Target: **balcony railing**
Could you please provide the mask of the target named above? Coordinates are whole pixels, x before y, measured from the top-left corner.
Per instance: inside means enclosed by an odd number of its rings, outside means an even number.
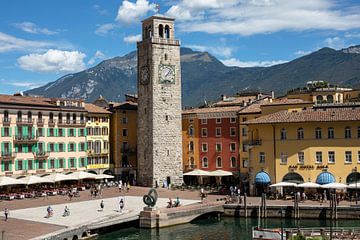
[[[14,137],[14,142],[17,143],[36,143],[38,141],[38,137],[36,136],[22,136],[18,135]]]
[[[244,144],[250,146],[258,146],[262,145],[262,141],[261,139],[258,139],[254,140],[244,141]]]
[[[11,118],[3,118],[2,121],[3,126],[10,126],[11,120]]]
[[[37,121],[37,126],[42,127],[44,124],[44,119],[40,118],[42,119],[38,118]]]
[[[160,38],[150,37],[152,38],[145,39],[141,42],[138,43],[141,44],[148,42],[160,44],[178,45],[180,45],[180,41],[175,39]]]
[[[6,151],[2,151],[1,154],[1,159],[4,160],[10,160],[15,158],[16,157],[16,153],[14,152]]]
[[[34,119],[30,118],[17,118],[16,121],[17,125],[23,125],[30,126],[34,124]]]
[[[48,122],[48,126],[50,127],[54,127],[56,123],[56,120],[51,119],[53,120],[49,119]]]
[[[126,154],[136,154],[137,150],[136,148],[130,148],[128,147],[124,148],[125,147],[121,148],[121,153]]]
[[[60,127],[85,127],[86,123],[86,121],[84,120],[76,121],[78,120],[65,120],[67,121],[62,121],[60,122],[59,120],[58,125]]]
[[[109,154],[109,150],[105,149],[100,150],[102,151],[88,150],[87,151],[87,155],[90,156],[100,156],[107,155]]]
[[[49,155],[49,152],[43,151],[36,151],[38,152],[33,152],[34,156],[34,158],[40,159],[44,159],[49,157],[50,153]]]

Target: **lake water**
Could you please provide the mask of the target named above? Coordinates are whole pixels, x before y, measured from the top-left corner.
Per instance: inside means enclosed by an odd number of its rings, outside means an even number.
[[[251,231],[253,226],[257,226],[259,220],[255,219],[251,219],[223,217],[219,220],[214,217],[197,220],[190,223],[161,229],[157,230],[141,229],[134,227],[124,229],[102,235],[97,239],[104,240],[116,239],[127,240],[205,240],[220,240],[224,239],[226,240],[239,239],[244,240],[251,239]],[[284,227],[330,227],[330,221],[320,220],[300,220],[296,222],[294,220],[284,219],[283,222]],[[339,227],[360,227],[360,220],[339,220],[335,225]],[[268,219],[263,221],[261,227],[274,228],[280,228],[281,224],[281,219]]]

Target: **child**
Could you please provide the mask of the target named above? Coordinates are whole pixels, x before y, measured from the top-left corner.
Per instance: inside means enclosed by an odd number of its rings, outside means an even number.
[[[101,211],[103,211],[104,207],[104,201],[102,199],[100,205]]]

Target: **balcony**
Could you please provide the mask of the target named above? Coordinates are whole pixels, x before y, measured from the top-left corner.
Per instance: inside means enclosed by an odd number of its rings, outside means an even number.
[[[105,156],[109,154],[109,150],[105,149],[100,150],[102,151],[88,150],[87,151],[87,155],[92,157],[101,156]]]
[[[84,120],[77,121],[75,120],[68,120],[64,121],[59,121],[58,123],[58,127],[85,127],[86,123],[86,121]]]
[[[178,46],[180,45],[180,41],[175,39],[160,38],[150,37],[152,38],[145,39],[141,42],[138,43],[141,44],[148,42],[159,44],[165,44]]]
[[[14,152],[6,151],[2,151],[1,154],[1,159],[4,160],[12,160],[16,157],[16,153]]]
[[[10,126],[11,120],[11,118],[3,118],[2,121],[3,126]]]
[[[196,169],[197,167],[197,165],[193,164],[188,164],[184,165],[185,170],[184,168],[185,171],[189,171],[193,169]]]
[[[38,118],[37,121],[37,126],[39,127],[43,127],[44,125],[44,119],[42,119]]]
[[[34,158],[39,159],[46,159],[48,158],[50,154],[49,152],[41,151],[36,151],[38,152],[33,152],[34,156]]]
[[[34,119],[24,118],[17,118],[16,120],[16,124],[20,126],[32,126],[34,123]]]
[[[30,144],[38,142],[38,140],[39,140],[37,136],[19,136],[19,135],[14,137],[14,143],[16,143],[20,144],[25,143]]]
[[[261,139],[258,139],[254,140],[244,141],[244,144],[250,146],[248,147],[254,146],[258,146],[262,145],[262,141]]]
[[[131,148],[127,147],[123,148],[125,147],[121,148],[121,153],[123,154],[132,155],[137,153],[137,149],[135,148]]]
[[[48,122],[48,126],[51,127],[55,127],[56,121],[57,120],[53,120],[49,119]]]

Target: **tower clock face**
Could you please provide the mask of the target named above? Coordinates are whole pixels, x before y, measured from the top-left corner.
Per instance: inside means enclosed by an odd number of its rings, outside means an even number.
[[[171,65],[159,65],[159,82],[162,83],[175,83],[175,66]]]
[[[143,66],[140,70],[140,83],[145,85],[149,83],[150,77],[149,68],[147,66]]]

